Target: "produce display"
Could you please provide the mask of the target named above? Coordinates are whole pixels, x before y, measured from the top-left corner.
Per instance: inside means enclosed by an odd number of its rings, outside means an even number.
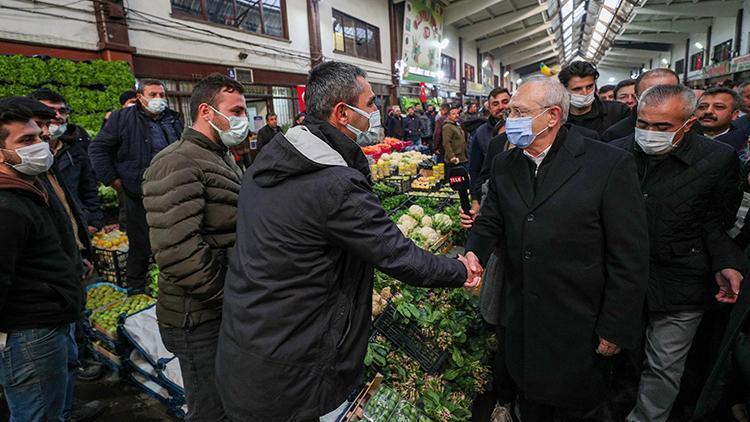
[[[364,409],[364,416],[363,420],[372,421],[397,421],[420,422],[429,422],[432,420],[425,416],[420,412],[411,404],[403,399],[393,390],[385,385],[381,385],[373,397],[367,403]]]
[[[158,280],[160,271],[158,265],[152,264],[149,270],[148,277],[148,288],[147,292],[152,298],[158,299],[159,288],[158,285]]]
[[[102,209],[111,209],[119,207],[118,197],[118,193],[113,187],[107,186],[100,184],[98,188],[98,195],[101,201],[102,205]]]
[[[106,228],[95,233],[92,239],[93,246],[100,249],[109,250],[116,250],[122,252],[127,252],[129,248],[129,242],[126,234],[118,229],[108,231]]]
[[[111,337],[116,337],[117,325],[120,315],[131,315],[154,304],[157,301],[153,298],[144,294],[138,294],[128,297],[121,301],[113,304],[102,310],[93,312],[90,318],[95,327]]]
[[[122,300],[126,297],[126,294],[116,288],[114,285],[103,284],[92,288],[87,291],[86,305],[86,309],[92,310],[100,308]]]

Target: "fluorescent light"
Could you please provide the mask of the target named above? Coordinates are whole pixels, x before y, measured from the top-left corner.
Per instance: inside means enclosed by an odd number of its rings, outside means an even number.
[[[604,0],[604,6],[610,7],[612,9],[616,11],[620,3],[620,0]]]
[[[489,58],[485,58],[483,62],[482,63],[482,67],[486,67],[488,66],[490,61]]]
[[[517,81],[517,85],[518,83],[519,85],[523,82],[521,78],[520,77]]]
[[[562,5],[561,10],[561,17],[565,17],[573,11],[573,2],[572,0],[568,0]]]
[[[609,83],[613,83],[615,82],[615,78],[613,77],[611,77],[608,79]]]
[[[669,60],[665,59],[667,58],[662,58],[661,61],[661,63],[665,65],[669,65]]]
[[[597,21],[597,23],[594,29],[599,32],[603,34],[606,33],[607,27],[607,25],[601,21]]]
[[[646,67],[642,67],[641,72],[644,73],[648,70]]]
[[[705,47],[699,42],[695,42],[694,45],[697,49],[701,49],[701,50]]]
[[[599,20],[607,24],[611,22],[614,16],[613,13],[606,9],[601,9],[599,17]]]
[[[505,71],[503,75],[503,76],[507,78],[510,74],[510,72],[509,71]]]
[[[443,49],[447,48],[447,47],[449,44],[449,39],[444,37],[440,43],[440,48]]]

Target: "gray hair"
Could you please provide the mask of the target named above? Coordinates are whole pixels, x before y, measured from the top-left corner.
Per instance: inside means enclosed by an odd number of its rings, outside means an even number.
[[[366,78],[367,74],[364,70],[354,65],[341,62],[331,61],[320,64],[312,69],[308,76],[304,97],[306,109],[308,114],[323,120],[327,120],[332,112],[335,105],[341,102],[351,105],[355,105],[363,89],[359,82],[358,77]]]
[[[544,94],[543,107],[559,106],[561,110],[561,123],[565,123],[567,121],[570,105],[570,95],[563,84],[556,80],[541,76],[534,76],[522,83],[521,86],[528,84],[541,85],[536,89],[540,89]]]
[[[675,97],[679,97],[682,101],[683,115],[686,120],[694,114],[697,105],[695,93],[689,88],[682,85],[657,85],[647,89],[640,97],[639,104],[639,108],[643,108],[657,106],[662,104],[668,100]]]

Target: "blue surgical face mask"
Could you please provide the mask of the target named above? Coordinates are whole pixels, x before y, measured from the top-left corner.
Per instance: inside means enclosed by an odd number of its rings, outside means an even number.
[[[364,146],[377,143],[379,139],[381,124],[380,114],[379,110],[376,110],[371,113],[368,113],[356,107],[346,104],[345,105],[349,108],[369,120],[368,130],[364,131],[360,130],[348,123],[346,127],[356,136],[356,142],[360,145]]]
[[[154,114],[159,114],[163,112],[167,107],[167,100],[160,98],[154,98],[150,99],[149,98],[146,108],[148,111]]]
[[[546,108],[540,113],[533,117],[526,117],[508,118],[505,123],[505,128],[508,139],[511,144],[522,149],[524,149],[531,145],[537,136],[550,128],[547,127],[535,135],[532,128],[532,121],[550,109]]]

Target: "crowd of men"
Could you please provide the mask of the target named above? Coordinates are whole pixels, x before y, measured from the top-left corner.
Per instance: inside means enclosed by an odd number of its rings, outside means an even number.
[[[250,165],[231,153],[251,137],[243,85],[222,75],[212,74],[195,85],[190,100],[190,128],[168,105],[164,83],[153,79],[141,80],[136,91],[121,97],[123,108],[110,114],[95,139],[67,120],[71,111],[64,97],[48,89],[0,100],[0,223],[4,241],[0,253],[0,383],[14,421],[88,421],[103,411],[97,403],[74,403],[74,385],[88,376],[76,339],[83,316],[83,287],[92,273],[90,235],[105,225],[96,191],[98,183],[113,186],[124,200],[129,244],[126,287],[142,291],[151,257],[161,267],[157,313],[162,341],[180,361],[190,421],[339,420],[362,384],[371,316],[371,286],[375,268],[411,285],[434,288],[476,288],[481,283],[481,314],[496,329],[498,347],[493,386],[498,411],[522,421],[657,421],[741,417],[750,391],[750,351],[747,340],[750,293],[740,287],[746,270],[750,225],[744,224],[750,199],[747,164],[750,123],[750,89],[719,87],[694,93],[670,69],[654,69],[607,89],[597,89],[598,72],[593,64],[579,61],[562,69],[556,78],[531,78],[512,93],[503,87],[492,90],[483,106],[431,105],[389,109],[383,123],[365,72],[354,65],[328,61],[309,72],[305,96],[306,111],[285,134],[271,112],[257,138],[259,152]],[[432,151],[447,167],[464,166],[470,174],[471,208],[460,215],[468,234],[465,255],[453,259],[421,250],[390,221],[371,188],[370,164],[358,144],[379,137],[382,122],[386,133]],[[615,405],[630,388],[635,391],[622,415]]]

